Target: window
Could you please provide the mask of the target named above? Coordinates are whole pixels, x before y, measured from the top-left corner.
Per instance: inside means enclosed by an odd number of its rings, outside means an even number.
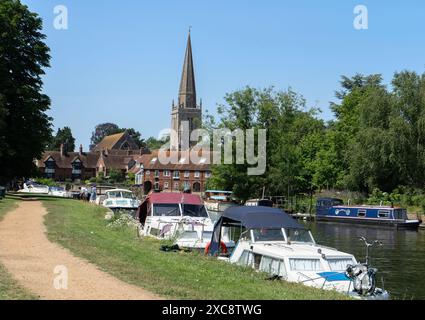
[[[293,242],[301,242],[312,243],[314,242],[310,233],[308,230],[300,229],[285,229],[288,239],[288,241]]]
[[[346,270],[348,265],[350,265],[354,264],[354,261],[350,258],[339,258],[341,259],[336,258],[334,259],[328,259],[329,264],[332,271],[344,271]]]
[[[155,204],[153,207],[153,216],[180,216],[179,204]]]
[[[190,177],[190,171],[185,171],[184,176],[186,178]]]
[[[379,211],[378,212],[378,217],[381,218],[389,218],[390,214],[390,212],[389,211],[385,211],[381,210]]]
[[[175,182],[174,185],[174,190],[179,190],[180,186],[179,182]]]
[[[180,172],[178,171],[174,171],[173,174],[173,179],[180,179]]]
[[[147,170],[146,172],[146,176],[150,176],[150,170]]]
[[[164,189],[169,189],[169,182],[164,182]]]
[[[208,216],[207,212],[204,206],[205,205],[193,205],[185,204],[183,205],[182,206],[183,212],[183,216],[207,218]]]
[[[199,171],[195,171],[195,176],[194,174],[195,178],[199,178],[200,176],[200,172]]]
[[[287,274],[286,271],[285,265],[283,261],[275,259],[265,256],[263,256],[260,263],[259,270],[274,276],[286,277]]]
[[[358,212],[358,217],[366,217],[366,210],[364,209],[359,209]]]
[[[189,182],[187,181],[186,180],[183,184],[184,189],[187,190],[191,188],[191,186]]]
[[[256,242],[263,241],[285,241],[284,236],[281,229],[255,229],[254,231],[253,229],[254,239]]]
[[[304,259],[292,258],[294,259],[289,259],[291,271],[319,271],[323,270],[321,263],[319,259]]]
[[[171,175],[169,170],[165,170],[164,173],[164,177],[170,177],[170,175]]]
[[[240,266],[248,267],[252,267],[253,261],[253,254],[250,252],[246,250],[244,250],[236,264]]]
[[[205,173],[205,178],[210,178],[211,177],[211,173],[212,172],[208,171],[206,172]]]
[[[160,171],[159,170],[155,170],[155,177],[159,177],[160,175]]]

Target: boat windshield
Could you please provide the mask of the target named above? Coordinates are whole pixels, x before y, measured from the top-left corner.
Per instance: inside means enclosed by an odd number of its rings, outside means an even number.
[[[183,216],[197,217],[204,218],[208,218],[208,215],[204,205],[198,205],[184,204],[182,205],[183,211]]]
[[[289,242],[297,242],[314,243],[314,241],[309,231],[308,230],[300,229],[286,229],[286,232],[288,239]]]
[[[254,239],[255,242],[270,241],[285,241],[284,235],[283,234],[282,229],[268,229],[265,228],[261,229],[253,229]]]
[[[133,199],[134,197],[132,193],[130,192],[122,192],[122,198],[129,199]]]
[[[131,192],[117,191],[109,191],[108,193],[107,191],[108,198],[120,198],[131,199],[133,198],[133,194]]]
[[[153,216],[180,216],[180,212],[179,205],[177,204],[154,204],[153,209]]]

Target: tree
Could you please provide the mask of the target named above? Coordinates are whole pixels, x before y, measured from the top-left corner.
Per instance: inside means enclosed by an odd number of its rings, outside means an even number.
[[[104,137],[118,133],[122,132],[118,126],[118,125],[111,123],[104,123],[96,126],[94,132],[92,132],[91,142],[90,149],[91,150],[100,142],[102,141]]]
[[[157,150],[159,149],[170,141],[170,137],[168,136],[166,137],[161,138],[163,139],[159,139],[159,140],[153,137],[148,138],[145,142],[146,147],[150,149],[151,150]]]
[[[30,12],[27,6],[23,5],[17,0],[1,0],[0,5],[0,136],[0,182],[4,183],[16,177],[29,176],[35,172],[34,159],[39,158],[47,145],[51,135],[51,120],[46,113],[50,106],[50,101],[49,97],[41,93],[43,84],[41,76],[45,73],[43,69],[49,67],[49,49],[44,42],[45,35],[41,33],[42,27],[42,21],[37,14]]]
[[[57,132],[56,136],[52,137],[51,143],[49,144],[48,149],[48,150],[53,151],[59,151],[62,144],[66,144],[67,146],[67,150],[71,152],[75,150],[75,138],[73,137],[71,129],[68,127],[64,127],[63,129],[59,128]]]
[[[145,141],[142,137],[140,132],[135,130],[134,128],[121,128],[117,125],[113,123],[104,123],[96,126],[94,132],[92,133],[90,149],[91,150],[107,136],[116,134],[121,133],[126,131],[133,139],[139,148],[145,147],[146,145]]]

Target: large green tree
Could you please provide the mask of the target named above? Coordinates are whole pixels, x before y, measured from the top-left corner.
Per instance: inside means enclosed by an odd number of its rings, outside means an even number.
[[[141,133],[133,128],[121,128],[117,125],[113,123],[103,123],[96,126],[94,131],[92,132],[90,148],[91,150],[100,142],[101,142],[104,137],[115,134],[120,133],[127,131],[128,134],[132,137],[139,148],[146,146],[145,140],[142,137]]]
[[[1,0],[0,5],[0,180],[4,183],[16,177],[29,176],[34,173],[35,167],[33,163],[34,158],[40,157],[48,142],[51,135],[51,119],[45,114],[50,106],[50,99],[42,92],[44,68],[49,67],[49,49],[44,42],[45,35],[41,33],[42,27],[42,21],[37,14],[30,12],[27,6],[23,5],[17,0]]]
[[[68,149],[66,150],[71,152],[75,150],[75,138],[73,137],[71,129],[68,127],[64,127],[63,129],[59,128],[55,136],[53,136],[49,145],[47,149],[53,151],[59,151],[62,144],[66,144],[67,148]]]

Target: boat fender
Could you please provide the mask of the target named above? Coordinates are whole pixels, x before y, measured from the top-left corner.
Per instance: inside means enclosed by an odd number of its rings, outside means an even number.
[[[227,254],[228,252],[228,251],[227,247],[223,241],[221,241],[220,244],[221,249],[221,253]],[[205,250],[205,255],[208,255],[210,250],[211,242],[209,242],[206,247]]]

